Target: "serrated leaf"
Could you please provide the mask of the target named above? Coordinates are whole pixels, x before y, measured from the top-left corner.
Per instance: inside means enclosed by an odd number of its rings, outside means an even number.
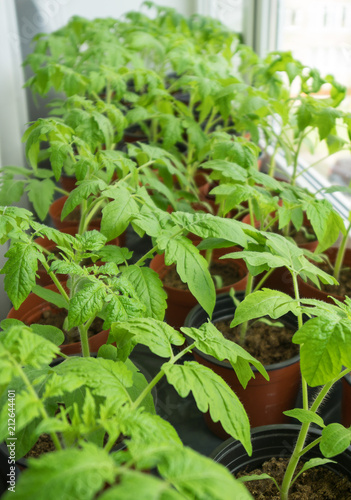
[[[106,295],[106,289],[104,284],[97,280],[91,281],[89,280],[71,297],[69,305],[68,316],[69,327],[78,326],[83,324],[92,317],[95,317],[102,309],[104,303],[104,299]]]
[[[202,238],[223,238],[241,246],[246,247],[247,241],[247,237],[244,231],[246,229],[245,225],[233,219],[228,219],[214,216],[210,214],[193,214],[180,212],[176,212],[171,214],[172,219],[178,224]]]
[[[168,453],[165,463],[159,466],[159,471],[162,477],[173,484],[180,493],[187,499],[206,500],[220,500],[232,498],[243,500],[249,500],[253,498],[244,485],[235,480],[228,470],[208,458],[198,454],[189,448],[175,448],[172,453]]]
[[[122,273],[132,284],[140,300],[146,307],[146,316],[162,321],[164,318],[165,312],[167,305],[166,298],[167,300],[167,294],[163,289],[162,282],[156,272],[149,268],[132,265],[124,269]]]
[[[186,362],[182,365],[177,365],[165,363],[162,368],[166,375],[168,382],[173,385],[181,397],[187,397],[191,390],[199,410],[203,412],[209,411],[212,419],[215,422],[220,421],[226,432],[242,443],[249,455],[251,454],[252,450],[250,439],[250,427],[247,415],[242,404],[231,389],[220,376],[207,367],[191,361]]]
[[[327,200],[318,200],[318,203],[312,203],[308,204],[306,212],[307,216],[310,221],[318,239],[318,247],[315,252],[320,253],[324,251],[335,243],[339,236],[340,232],[344,233],[345,227],[343,220],[340,215],[336,212]]]
[[[312,411],[298,408],[296,409],[286,411],[282,412],[287,416],[296,419],[302,423],[314,423],[320,426],[321,427],[325,427],[324,422],[321,416]]]
[[[117,194],[118,198],[108,204],[102,211],[101,232],[106,236],[109,241],[117,237],[125,231],[132,217],[138,213],[138,205],[127,190],[119,187]]]
[[[1,271],[2,274],[5,274],[5,278],[4,282],[6,291],[15,308],[17,310],[22,303],[29,294],[36,282],[36,274],[38,267],[38,258],[40,254],[36,248],[27,243],[19,242],[15,242],[7,252],[5,255],[8,259]]]
[[[234,318],[230,327],[234,327],[247,321],[268,315],[273,319],[279,318],[290,311],[297,315],[299,311],[298,305],[293,298],[280,291],[267,289],[263,289],[250,294],[241,302],[236,306]]]
[[[106,482],[113,483],[115,475],[115,464],[113,458],[104,450],[91,444],[84,444],[83,449],[68,449],[42,455],[40,458],[30,460],[29,468],[16,484],[16,498],[26,500],[32,498],[38,500],[47,500],[47,491],[55,491],[55,500],[66,500],[71,497],[76,499],[93,500],[97,492],[102,489]],[[11,499],[11,491],[7,497]]]
[[[125,364],[120,361],[116,362],[109,359],[99,358],[79,358],[71,357],[53,369],[60,376],[65,375],[69,381],[70,377],[77,388],[81,383],[90,388],[93,394],[107,398],[109,398],[109,403],[117,408],[131,401],[128,390],[133,384],[133,373]]]
[[[207,322],[198,329],[194,328],[182,328],[180,330],[196,341],[195,345],[201,352],[211,356],[221,361],[225,360],[229,361],[235,372],[241,384],[245,388],[250,378],[254,377],[250,364],[256,367],[259,372],[268,380],[269,378],[267,373],[263,366],[243,348],[235,343],[225,338],[221,332],[211,323]]]
[[[112,245],[107,245],[99,251],[100,259],[104,262],[112,262],[118,265],[123,263],[131,258],[133,253],[132,251],[128,250],[128,248],[123,248]]]
[[[183,237],[179,237],[175,239],[163,238],[159,237],[157,241],[160,247],[164,249],[165,253],[165,264],[170,265],[176,263],[177,272],[184,283],[187,283],[190,291],[198,301],[205,311],[211,316],[215,303],[215,287],[209,271],[206,260],[201,255],[199,251],[189,240]]]
[[[87,199],[91,194],[96,195],[102,191],[106,187],[106,183],[100,179],[95,180],[90,180],[82,181],[70,194],[64,204],[61,215],[61,220],[64,220],[67,216],[67,215],[73,211],[75,207],[79,205],[82,201]]]
[[[172,344],[181,346],[184,342],[184,338],[180,333],[164,322],[149,318],[143,318],[139,319],[131,319],[130,321],[123,323],[116,323],[112,324],[110,334],[111,339],[115,340],[117,344],[117,348],[122,347],[124,343],[129,342],[132,337],[134,344],[140,343],[149,347],[151,351],[161,357],[168,358],[172,356]]]
[[[325,427],[322,431],[322,440],[319,445],[321,451],[325,457],[332,457],[337,455],[343,452],[350,446],[351,442],[351,428],[346,428],[342,425],[338,423],[332,423]]]
[[[55,176],[56,181],[58,181],[61,175],[62,169],[65,161],[71,149],[69,145],[61,142],[52,141],[50,144],[50,160],[53,172]]]
[[[300,344],[301,366],[301,373],[306,380],[309,386],[314,387],[320,385],[324,385],[337,377],[340,372],[343,365],[351,370],[351,336],[350,321],[347,319],[341,319],[328,316],[320,316],[309,320],[297,331],[292,339],[293,343]]]
[[[33,333],[31,329],[23,325],[24,326],[13,326],[4,332],[2,334],[0,338],[1,346],[1,356],[6,358],[7,356],[11,355],[12,359],[22,366],[30,366],[36,368],[38,368],[44,364],[49,364],[52,360],[60,351],[56,345],[42,337]]]

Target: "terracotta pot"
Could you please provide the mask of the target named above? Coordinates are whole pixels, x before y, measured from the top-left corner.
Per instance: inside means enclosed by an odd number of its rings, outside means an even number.
[[[60,183],[62,187],[65,191],[70,192],[74,190],[77,186],[76,185],[76,181],[77,181],[76,177],[72,175],[73,176],[66,175],[62,175],[59,180]]]
[[[216,448],[210,456],[214,461],[223,465],[228,469],[231,474],[235,475],[240,471],[247,469],[249,471],[261,467],[263,463],[275,457],[289,458],[295,445],[300,427],[295,424],[284,424],[282,425],[272,425],[255,428],[251,430],[251,440],[253,451],[252,455],[249,456],[241,443],[237,440],[230,438]],[[323,466],[324,467],[348,478],[351,478],[351,450],[349,448],[342,453],[336,456],[331,459],[337,463],[329,463]],[[306,444],[310,443],[321,436],[321,430],[311,427],[306,440]],[[322,458],[319,446],[315,446],[305,454],[306,461],[313,458]]]
[[[251,427],[274,424],[286,423],[290,420],[282,412],[294,407],[300,385],[299,354],[286,361],[265,366],[270,378],[268,382],[254,367],[255,378],[250,380],[245,390],[241,385],[230,363],[226,361],[220,361],[195,349],[193,351],[196,361],[210,368],[225,380],[242,402],[249,418]],[[211,322],[233,318],[235,309],[232,298],[227,294],[220,294],[217,298]],[[198,328],[209,319],[207,313],[198,305],[188,315],[185,322],[185,326]],[[222,439],[226,439],[228,435],[224,430],[219,422],[214,423],[208,412],[204,417],[210,430]],[[296,326],[290,316],[284,316],[280,321]],[[239,300],[244,296],[238,295]],[[187,342],[194,342],[189,338]]]
[[[185,318],[193,307],[199,303],[189,290],[182,290],[165,285],[163,286],[168,296],[167,301],[166,320],[172,327],[179,328],[184,325]],[[242,278],[231,285],[223,287],[217,290],[217,294],[227,292],[232,288],[237,291],[241,290],[245,290],[247,281],[247,269],[245,263],[240,259],[234,261],[237,265]],[[164,259],[164,255],[156,255],[150,263],[150,268],[156,271],[159,275],[161,279],[167,274],[168,266],[165,265]],[[214,249],[213,256],[214,261],[224,263],[228,262],[233,263],[233,259],[223,259],[219,260],[219,257],[228,253],[241,250],[237,247],[230,247],[232,248],[218,249]]]
[[[342,381],[342,395],[341,416],[341,423],[346,427],[351,427],[351,372],[343,378]]]
[[[298,279],[298,284],[299,288],[300,296],[304,298],[312,298],[320,300],[328,303],[335,304],[331,296],[342,302],[346,301],[345,300],[345,296],[342,296],[335,293],[327,292],[320,290],[315,286],[309,283],[304,282],[299,276]],[[324,252],[328,257],[331,263],[334,264],[337,255],[338,247],[332,247]],[[344,263],[346,267],[351,267],[351,249],[346,249],[344,259]]]
[[[77,220],[68,220],[67,218],[62,221],[61,219],[61,215],[63,207],[68,197],[69,196],[63,196],[54,201],[51,205],[49,209],[49,214],[52,220],[54,227],[62,231],[65,228],[70,228],[75,229],[78,233],[79,221]],[[96,218],[98,219],[93,219],[89,225],[88,229],[100,229],[101,218]]]
[[[53,310],[54,306],[33,293],[30,294],[16,311],[13,307],[8,313],[7,318],[13,318],[21,321],[28,325],[35,323],[40,319],[43,312]],[[97,334],[89,338],[89,345],[91,353],[97,352],[100,346],[105,344],[107,340],[109,332],[107,331],[102,331]],[[81,354],[81,342],[74,342],[76,343],[65,344],[60,346],[60,351],[67,355],[74,354]],[[45,287],[46,288],[53,291],[58,292],[57,287],[53,284]],[[63,283],[65,289],[68,290],[65,283]]]

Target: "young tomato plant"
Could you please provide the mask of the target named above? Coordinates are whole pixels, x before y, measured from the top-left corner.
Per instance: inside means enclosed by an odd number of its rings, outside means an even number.
[[[186,353],[196,347],[221,359],[229,359],[244,385],[253,374],[250,364],[255,365],[260,372],[267,376],[262,365],[234,343],[219,343],[221,335],[212,324],[186,329],[195,342],[178,354],[173,354],[172,345],[183,345],[184,336],[163,322],[153,319],[137,319],[111,325],[110,342],[116,341],[117,347],[105,346],[96,358],[72,357],[52,366],[48,365],[60,351],[54,343],[29,328],[8,319],[2,323],[4,330],[0,334],[1,383],[0,388],[0,401],[6,401],[9,388],[16,391],[16,429],[18,440],[16,459],[28,452],[43,432],[50,433],[56,451],[28,461],[28,469],[22,474],[16,486],[17,498],[26,498],[29,494],[39,500],[43,499],[43,481],[49,489],[55,487],[64,473],[66,478],[58,497],[64,499],[70,494],[78,498],[106,498],[116,495],[120,498],[130,498],[130,483],[134,481],[133,494],[144,495],[146,487],[169,492],[170,498],[205,499],[210,495],[214,499],[232,498],[233,492],[244,499],[251,499],[250,493],[222,467],[183,446],[174,428],[155,413],[151,393],[153,388],[163,376],[183,398],[191,391],[201,412],[209,410],[213,418],[219,419],[228,432],[241,441],[250,455],[251,449],[248,418],[240,401],[226,383],[209,369],[191,361],[179,362]],[[166,360],[149,384],[128,357],[138,342],[148,346],[152,352]],[[3,404],[1,409],[0,440],[7,439],[7,405]],[[86,481],[86,475],[94,462],[94,481]],[[151,469],[158,470],[158,477],[154,478],[146,473]],[[31,411],[22,419],[21,409],[30,407]],[[124,442],[124,450],[115,443],[120,436]],[[197,382],[201,372],[201,385]]]
[[[351,431],[336,423],[325,425],[318,411],[334,384],[350,371],[351,365],[350,338],[351,301],[347,298],[345,305],[335,300],[335,306],[314,300],[300,299],[297,281],[297,275],[305,275],[318,284],[318,279],[332,284],[335,280],[309,262],[298,249],[278,235],[267,235],[267,245],[273,252],[268,255],[263,247],[261,251],[248,252],[245,258],[253,267],[269,262],[270,266],[276,266],[280,260],[279,266],[285,266],[292,275],[295,293],[295,299],[279,291],[265,289],[254,292],[238,305],[232,325],[233,326],[267,315],[274,319],[290,311],[297,316],[298,330],[294,335],[293,342],[300,345],[300,354],[303,408],[290,410],[284,413],[300,421],[301,425],[299,436],[289,461],[283,481],[279,487],[282,500],[287,500],[297,465],[307,451],[313,447],[319,445],[321,453],[326,458],[310,460],[303,465],[303,471],[311,467],[328,463],[329,459],[345,450],[351,444]],[[322,428],[322,436],[309,445],[305,445],[306,436],[312,422]],[[320,387],[318,395],[312,403],[308,403],[308,387]],[[304,322],[304,317],[311,318]]]

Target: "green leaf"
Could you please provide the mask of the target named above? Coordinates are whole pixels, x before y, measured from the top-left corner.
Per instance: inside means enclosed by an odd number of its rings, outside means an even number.
[[[91,318],[96,316],[102,309],[104,303],[104,299],[106,295],[106,290],[105,286],[101,281],[97,280],[91,281],[89,280],[84,283],[80,289],[76,291],[70,301],[68,313],[68,320],[70,328],[84,324],[87,321]]]
[[[58,293],[38,285],[35,285],[32,290],[34,294],[49,302],[60,308],[63,308],[68,309],[68,303],[66,299],[62,295]]]
[[[205,311],[211,316],[214,308],[216,295],[213,281],[210,274],[206,260],[201,255],[199,251],[190,240],[183,237],[179,237],[175,239],[171,239],[164,237],[160,237],[156,240],[160,248],[165,250],[165,264],[170,265],[176,263],[177,272],[184,283],[187,283],[190,291],[198,301]]]
[[[99,497],[99,500],[116,500],[117,498],[125,500],[134,500],[138,498],[145,500],[184,500],[184,496],[173,489],[172,485],[156,477],[136,471],[126,470],[123,474],[118,485],[111,488],[104,492],[102,496]]]
[[[54,196],[55,186],[54,182],[50,179],[45,179],[41,181],[34,179],[29,182],[27,189],[29,200],[32,202],[34,209],[40,219],[43,220],[45,219],[48,213],[50,206],[53,201]]]
[[[12,178],[6,179],[1,180],[0,189],[0,204],[4,206],[10,205],[16,202],[20,201],[22,195],[24,191],[25,183],[24,181],[18,180]]]
[[[62,363],[53,368],[56,373],[61,376],[64,375],[69,379],[73,380],[76,388],[82,383],[86,386],[89,387],[94,395],[108,398],[109,404],[114,406],[118,410],[123,405],[132,402],[128,390],[133,384],[133,373],[125,363],[113,361],[109,359],[88,357],[84,358],[70,357]]]
[[[250,378],[254,377],[250,364],[256,367],[259,372],[269,381],[269,378],[262,364],[249,354],[245,349],[233,342],[223,337],[223,334],[211,323],[209,322],[202,325],[199,329],[193,328],[182,328],[180,330],[195,340],[195,347],[205,354],[212,356],[221,361],[225,360],[229,361],[235,372],[241,384],[245,388]]]
[[[320,141],[324,139],[331,133],[335,126],[336,120],[340,115],[339,111],[333,108],[329,107],[325,107],[318,110],[318,112],[315,116],[314,122],[315,122],[318,129]]]
[[[159,465],[159,471],[162,477],[175,486],[185,499],[208,500],[221,500],[226,499],[249,500],[253,498],[244,485],[243,485],[233,477],[228,470],[220,465],[188,448],[174,448],[171,453],[167,453],[165,464]]]
[[[55,500],[66,500],[71,497],[80,500],[93,500],[97,492],[103,489],[105,483],[113,483],[115,476],[115,464],[113,458],[104,450],[91,444],[85,444],[82,449],[68,449],[42,455],[41,458],[29,460],[29,469],[20,478],[16,486],[16,496],[19,500],[31,498],[38,500],[47,500],[47,491],[55,491]],[[11,491],[5,497],[11,498]]]
[[[60,142],[51,141],[50,146],[50,160],[53,172],[55,176],[56,181],[58,181],[61,175],[62,169],[65,162],[71,150],[70,145]]]
[[[105,359],[109,359],[113,361],[117,361],[117,349],[115,346],[111,345],[105,345],[107,344],[100,346],[98,352],[98,357],[104,358]]]
[[[132,283],[137,294],[142,303],[146,305],[146,316],[162,321],[164,318],[165,312],[167,305],[166,298],[167,300],[167,295],[163,288],[162,282],[157,273],[150,268],[131,265],[124,269],[122,273],[124,277],[125,277]]]
[[[32,324],[31,327],[32,331],[38,335],[39,335],[53,343],[57,346],[59,346],[64,343],[65,337],[62,331],[58,328],[50,325]]]
[[[101,232],[106,236],[109,241],[117,237],[125,231],[131,219],[138,211],[138,206],[127,189],[120,188],[115,192],[116,199],[108,204],[102,211]]]
[[[325,465],[329,463],[337,463],[331,460],[320,458],[313,458],[304,463],[302,468],[299,472],[295,477],[293,481],[294,483],[298,477],[306,471],[312,468]]]
[[[207,367],[191,361],[180,365],[165,363],[162,368],[166,375],[168,382],[173,385],[181,397],[187,397],[191,390],[199,410],[204,413],[209,411],[212,419],[215,422],[220,421],[225,431],[236,439],[240,440],[249,455],[252,451],[250,439],[250,427],[247,415],[242,404],[230,387],[226,384],[222,378]]]
[[[35,334],[30,328],[23,325],[24,326],[13,326],[1,334],[0,339],[0,343],[1,347],[0,354],[3,359],[8,358],[11,354],[11,358],[19,364],[23,366],[30,366],[36,368],[38,368],[44,364],[49,364],[55,356],[60,352],[58,347],[51,342],[40,336]]]
[[[87,199],[91,194],[96,195],[102,191],[106,187],[106,183],[100,179],[95,180],[85,180],[80,183],[69,195],[63,207],[61,215],[61,220],[65,219],[69,213],[73,211],[75,207],[79,205],[82,201]]]
[[[107,245],[99,251],[100,259],[104,262],[113,262],[117,265],[121,264],[128,260],[132,257],[133,252],[125,248],[118,247],[114,245]]]
[[[320,316],[309,320],[295,333],[292,341],[297,344],[300,344],[301,364],[301,373],[311,387],[325,384],[333,380],[340,372],[343,365],[351,370],[351,324],[349,319],[341,319],[329,316]]]
[[[338,214],[327,200],[318,200],[318,203],[312,203],[308,204],[306,212],[307,216],[310,221],[318,239],[318,247],[316,251],[317,253],[321,253],[334,244],[341,232],[345,233],[345,226],[343,220],[339,214]]]
[[[123,348],[123,345],[132,338],[134,345],[140,343],[149,347],[151,351],[161,357],[170,358],[173,353],[171,345],[183,345],[184,341],[184,337],[178,332],[170,326],[162,321],[149,318],[142,318],[140,319],[132,319],[127,322],[111,324],[110,338],[117,342],[117,348]]]
[[[312,411],[297,408],[292,410],[284,411],[283,413],[289,417],[294,418],[298,420],[302,423],[313,423],[318,425],[321,427],[325,427],[324,422],[321,416]]]
[[[350,446],[351,442],[351,429],[345,427],[338,423],[332,423],[325,427],[322,431],[322,440],[320,444],[320,449],[325,457],[332,457],[337,455],[343,452]]]
[[[36,274],[38,267],[38,259],[40,255],[39,251],[33,246],[27,243],[19,242],[15,242],[7,252],[5,255],[8,259],[1,271],[1,273],[6,275],[4,282],[6,291],[16,310],[27,297],[34,286],[36,282]]]
[[[268,315],[273,319],[279,318],[290,311],[297,315],[299,311],[298,305],[293,298],[280,291],[267,289],[265,289],[254,292],[250,294],[241,302],[236,306],[234,319],[231,324],[232,328],[247,321]]]
[[[305,100],[302,100],[300,106],[299,106],[296,114],[297,116],[297,121],[298,127],[300,132],[302,132],[310,125],[312,121],[312,117],[313,109],[309,102]]]
[[[193,214],[180,212],[176,212],[171,214],[172,219],[178,224],[202,238],[223,238],[241,246],[246,247],[248,238],[245,233],[246,225],[233,219],[217,217],[210,214]]]

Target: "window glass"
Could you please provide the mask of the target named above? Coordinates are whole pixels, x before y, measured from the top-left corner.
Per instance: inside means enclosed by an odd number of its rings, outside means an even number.
[[[348,94],[340,108],[351,112],[351,0],[317,0],[313,1],[299,0],[281,0],[279,6],[278,41],[278,50],[291,51],[294,57],[309,66],[317,68],[323,76],[331,74],[341,83],[348,88]],[[314,163],[316,170],[332,183],[349,185],[351,178],[351,156],[349,151],[341,151],[327,158],[327,148],[320,145],[314,150],[313,145],[315,139],[312,134],[310,142],[304,145],[301,157],[308,163]],[[320,99],[327,97],[321,91]]]

